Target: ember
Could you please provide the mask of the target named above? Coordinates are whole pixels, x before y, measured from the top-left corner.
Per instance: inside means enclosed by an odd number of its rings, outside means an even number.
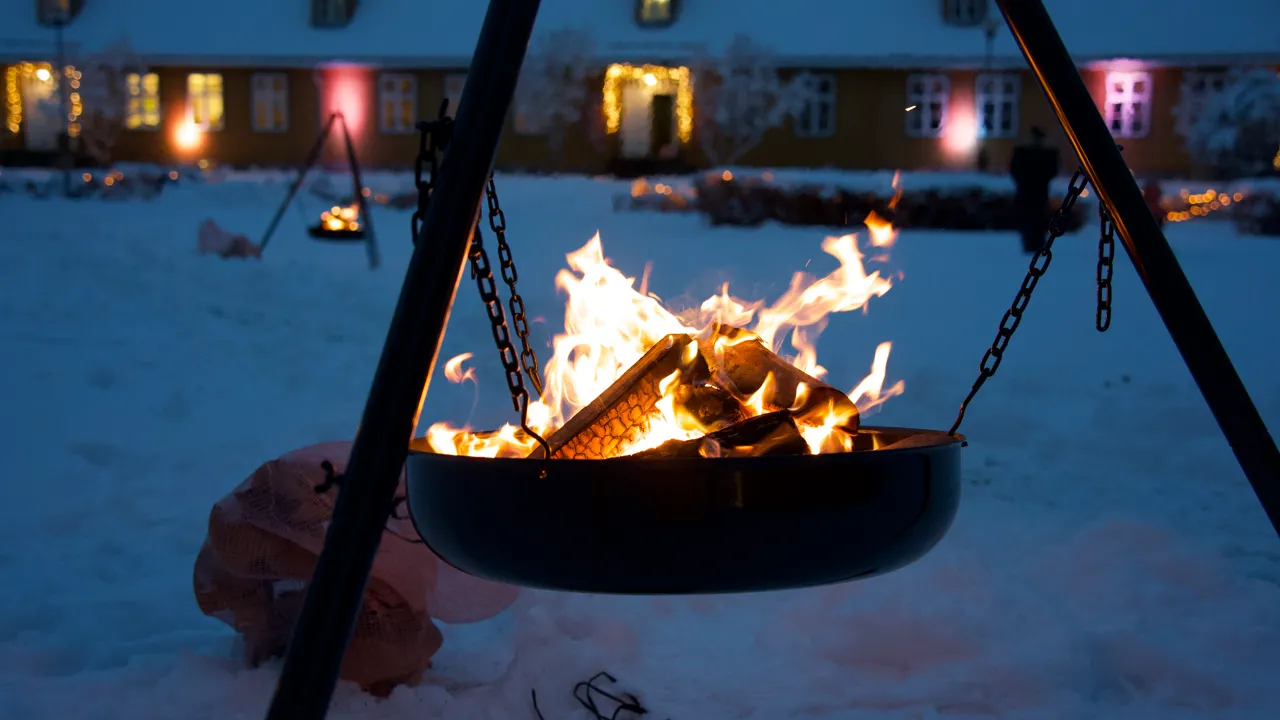
[[[884,389],[890,342],[878,346],[870,373],[848,394],[823,381],[827,370],[818,364],[815,343],[829,313],[855,311],[890,289],[891,280],[864,269],[855,234],[825,238],[821,248],[841,262],[838,268],[822,279],[796,272],[786,292],[771,305],[732,298],[727,287],[695,308],[675,314],[647,289],[648,268],[639,285],[606,262],[598,235],[567,257],[569,268],[558,273],[555,284],[568,295],[564,333],[553,338],[554,355],[545,366],[545,393],[529,405],[529,426],[546,438],[553,459],[604,459],[620,457],[737,457],[748,455],[850,452],[862,413],[903,391],[902,381]],[[428,444],[436,453],[482,457],[542,457],[543,449],[520,428],[508,425],[494,432],[476,432],[439,422],[427,429]],[[878,252],[892,245],[895,233],[885,220],[873,216],[866,221]],[[474,380],[474,374],[460,372],[462,355],[445,364],[449,381]],[[794,357],[782,354],[785,340],[795,351]]]

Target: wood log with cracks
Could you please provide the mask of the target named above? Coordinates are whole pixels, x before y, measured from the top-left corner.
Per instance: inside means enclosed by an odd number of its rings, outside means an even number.
[[[857,431],[860,419],[857,407],[846,394],[796,368],[767,347],[757,335],[741,329],[724,325],[716,325],[708,338],[699,342],[699,351],[710,370],[713,383],[728,390],[741,401],[745,402],[761,388],[772,373],[773,380],[763,397],[765,412],[791,409],[798,422],[820,426],[831,411],[845,418],[838,427],[851,434]],[[797,407],[797,393],[802,383],[809,390]]]

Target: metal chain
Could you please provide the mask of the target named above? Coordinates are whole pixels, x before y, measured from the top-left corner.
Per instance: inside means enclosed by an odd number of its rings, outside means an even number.
[[[1110,328],[1112,309],[1112,279],[1115,250],[1115,226],[1109,213],[1099,197],[1099,214],[1101,226],[1096,276],[1097,290],[1096,329],[1100,332],[1105,332]]]
[[[506,240],[505,233],[506,226],[505,215],[500,206],[493,177],[491,173],[486,188],[489,224],[497,240],[501,274],[510,291],[509,307],[511,311],[516,333],[521,343],[521,366],[540,397],[544,390],[537,358],[529,343],[529,331],[524,302],[517,290],[518,275],[510,248]]]
[[[490,322],[492,334],[503,366],[515,411],[520,415],[521,428],[541,446],[546,458],[550,458],[550,449],[546,441],[527,424],[529,394],[524,385],[520,360],[514,349],[490,264],[477,223],[469,252],[471,275],[476,282]],[[419,122],[416,126],[420,134],[419,152],[415,168],[415,183],[418,193],[418,206],[412,219],[415,242],[425,217],[439,165],[439,155],[446,150],[452,137],[452,119],[446,116],[448,99],[441,104],[438,119],[434,122]],[[516,271],[505,237],[505,218],[499,209],[491,175],[487,187],[491,225],[499,239],[499,250],[503,265],[503,276],[512,291],[512,312],[518,316],[518,329],[524,349],[532,364],[531,378],[541,394],[541,380],[537,373],[536,357],[527,342],[527,323],[525,319],[523,301],[515,291]],[[431,177],[424,182],[422,175],[424,165],[430,165]]]
[[[1082,168],[1078,169],[1071,178],[1065,198],[1049,222],[1047,239],[1033,257],[1022,285],[1009,309],[1004,315],[992,346],[985,353],[981,361],[979,375],[960,407],[958,414],[948,434],[955,435],[964,418],[967,408],[987,379],[995,374],[1011,339],[1019,324],[1040,279],[1047,270],[1052,260],[1052,244],[1065,233],[1069,214],[1088,183]]]

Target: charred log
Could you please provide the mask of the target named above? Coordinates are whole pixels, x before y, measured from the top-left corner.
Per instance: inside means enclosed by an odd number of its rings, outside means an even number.
[[[728,390],[743,403],[760,390],[772,375],[772,380],[763,395],[764,409],[770,412],[790,409],[800,423],[819,424],[831,412],[844,418],[839,427],[850,433],[855,432],[859,424],[859,410],[846,394],[796,368],[764,345],[759,337],[745,330],[718,324],[708,340],[699,343],[700,351],[712,374],[712,382]],[[808,389],[797,402],[801,384]]]

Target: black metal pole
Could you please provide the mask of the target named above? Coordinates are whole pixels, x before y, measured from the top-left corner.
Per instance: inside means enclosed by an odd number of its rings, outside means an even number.
[[[335,113],[330,116],[309,152],[297,177],[291,185],[284,199],[269,224],[259,244],[260,252],[265,249],[292,200],[301,187],[308,173],[318,159],[322,151],[324,143],[330,134],[339,114]]]
[[[339,492],[323,550],[310,583],[267,717],[271,720],[311,720],[325,717],[386,521],[392,509],[395,491],[463,270],[484,191],[539,7],[539,0],[490,0],[457,114],[452,143],[441,164],[438,182],[413,252]]]
[[[1280,534],[1280,452],[1272,438],[1139,189],[1041,0],[996,0],[1006,22],[1077,153],[1090,180],[1114,222],[1123,243],[1165,325],[1277,533]]]
[[[344,115],[338,114],[338,120],[343,138],[354,187],[354,199],[359,209],[360,216],[364,226],[366,251],[370,270],[376,269],[380,263],[368,200],[365,196],[358,160]]]

